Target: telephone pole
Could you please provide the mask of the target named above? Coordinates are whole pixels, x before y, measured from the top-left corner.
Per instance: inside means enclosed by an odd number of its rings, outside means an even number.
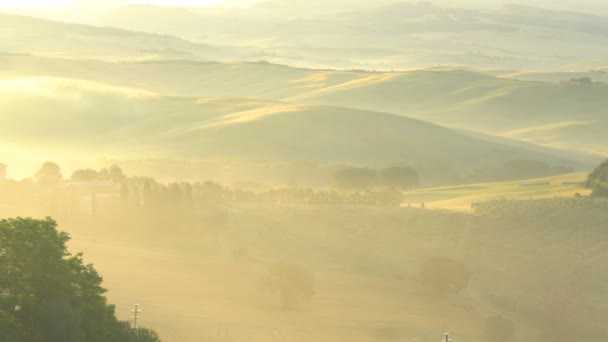
[[[132,321],[132,327],[133,329],[137,329],[138,323],[138,314],[142,312],[143,311],[139,310],[139,304],[135,304],[134,306],[134,310],[131,310],[132,314],[133,312]]]

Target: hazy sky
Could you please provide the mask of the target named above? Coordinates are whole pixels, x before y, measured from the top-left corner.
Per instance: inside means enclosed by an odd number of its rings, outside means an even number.
[[[49,6],[70,4],[76,2],[96,2],[92,0],[0,0],[0,8],[21,8],[44,7]],[[220,3],[223,0],[122,0],[125,4],[130,3],[147,3],[161,5],[184,6],[207,6]]]

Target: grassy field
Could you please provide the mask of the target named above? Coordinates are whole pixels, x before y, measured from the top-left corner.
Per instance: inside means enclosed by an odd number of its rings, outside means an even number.
[[[573,182],[583,182],[587,178],[587,173],[576,173],[564,175],[527,180],[504,182],[474,184],[417,190],[406,193],[404,201],[405,205],[419,206],[423,202],[427,208],[470,211],[472,203],[484,202],[503,199],[508,200],[518,200],[563,197],[572,198],[578,193],[582,195],[588,195],[591,191],[577,184],[569,184]]]
[[[229,223],[215,235],[194,226],[189,234],[168,227],[166,231],[135,232],[107,227],[103,231],[93,228],[68,229],[74,238],[70,247],[72,251],[85,251],[85,261],[93,263],[104,277],[110,302],[116,304],[118,316],[127,320],[134,303],[140,304],[143,310],[141,324],[155,328],[166,342],[293,341],[347,342],[398,341],[438,341],[444,331],[450,331],[460,340],[483,342],[483,324],[487,316],[501,314],[513,320],[516,327],[516,341],[539,341],[538,323],[525,314],[530,306],[546,307],[553,298],[573,298],[570,292],[560,293],[560,287],[551,287],[551,293],[545,294],[547,281],[580,282],[597,311],[598,319],[605,317],[605,281],[606,249],[603,212],[601,202],[586,207],[586,200],[561,199],[550,203],[517,204],[497,220],[442,210],[410,208],[337,207],[277,205],[236,205],[229,207]],[[316,294],[296,310],[283,311],[276,296],[262,291],[261,280],[271,265],[279,261],[295,262],[314,273]],[[473,274],[468,288],[456,295],[439,298],[424,290],[417,277],[422,261],[435,256],[449,256],[466,264]],[[578,318],[586,313],[575,305],[569,318]],[[552,180],[571,180],[567,175]],[[542,195],[531,193],[521,198]]]
[[[70,248],[74,251],[85,251],[85,261],[93,263],[103,276],[110,302],[116,303],[118,316],[127,320],[134,303],[140,304],[143,311],[141,324],[155,328],[166,342],[230,341],[357,342],[388,341],[437,341],[446,330],[468,341],[482,341],[483,319],[497,311],[480,294],[475,286],[456,296],[437,298],[420,286],[417,276],[421,261],[450,247],[455,256],[460,255],[460,247],[453,245],[454,234],[461,235],[463,227],[450,228],[444,214],[436,215],[433,211],[410,208],[390,208],[241,205],[230,208],[230,224],[215,239],[204,234],[185,236],[173,231],[136,234],[126,231],[79,229],[69,229],[74,238]],[[276,296],[263,292],[259,283],[271,265],[282,260],[298,263],[315,274],[316,295],[294,311],[283,311]],[[521,326],[518,333],[522,341],[530,334],[529,328]],[[169,240],[181,241],[181,245],[167,246]],[[238,256],[233,252],[242,249],[246,252]]]
[[[89,241],[75,240],[73,246],[87,251],[87,260],[93,261],[104,276],[106,286],[110,289],[109,300],[117,305],[118,317],[128,320],[133,304],[139,303],[142,309],[141,324],[156,329],[166,342],[211,341],[288,341],[298,342],[319,341],[327,342],[346,341],[361,342],[418,338],[431,341],[441,337],[441,333],[451,327],[472,340],[481,333],[479,325],[486,313],[474,298],[457,298],[444,301],[430,300],[415,282],[381,277],[352,275],[336,272],[316,272],[317,294],[313,300],[296,311],[282,311],[275,298],[262,292],[256,282],[266,268],[261,264],[229,261],[220,259],[204,260],[161,252],[138,250],[127,247],[109,246]]]

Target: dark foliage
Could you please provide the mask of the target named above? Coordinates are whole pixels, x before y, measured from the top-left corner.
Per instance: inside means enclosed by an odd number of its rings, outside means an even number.
[[[69,239],[67,234],[58,232],[56,222],[50,219],[40,220],[25,218],[0,220],[0,301],[0,340],[19,342],[67,342],[71,341],[104,342],[142,341],[132,337],[133,333],[126,323],[118,321],[114,315],[114,307],[108,304],[104,294],[106,290],[101,285],[102,279],[92,266],[84,264],[81,254],[73,255],[68,252],[66,245]],[[152,332],[145,331],[146,336],[155,336]],[[159,341],[149,337],[143,341]]]

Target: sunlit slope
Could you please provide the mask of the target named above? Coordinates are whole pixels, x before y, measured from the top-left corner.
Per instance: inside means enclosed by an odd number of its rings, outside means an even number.
[[[605,109],[608,104],[608,84],[598,83],[583,87],[563,87],[558,84],[500,79],[466,71],[446,71],[422,70],[386,77],[380,81],[376,79],[362,84],[345,84],[338,87],[310,92],[293,99],[310,103],[329,103],[365,109],[373,109],[399,113],[407,113],[411,116],[444,124],[494,133],[545,144],[564,147],[569,146],[606,153],[605,147],[608,137],[603,133],[608,127],[608,119],[605,114]]]
[[[240,57],[239,50],[194,43],[172,36],[129,31],[123,29],[56,22],[22,16],[9,15],[0,13],[0,52],[25,53],[65,58],[82,58],[112,60],[133,60],[167,58],[186,58],[212,60],[230,59]]]
[[[416,190],[405,193],[404,205],[419,206],[422,202],[427,207],[431,208],[467,211],[472,209],[471,204],[499,200],[521,200],[551,198],[573,198],[576,194],[589,195],[591,191],[583,186],[588,173],[576,173],[566,175],[547,177],[537,179],[490,183],[473,184],[438,188]]]
[[[559,165],[574,165],[567,160],[542,151],[476,139],[442,127],[397,115],[335,107],[292,104],[258,100],[206,98],[169,97],[130,88],[120,88],[89,82],[50,78],[0,80],[0,134],[2,142],[26,148],[37,148],[109,156],[144,156],[198,158],[233,158],[283,160],[313,160],[329,162],[383,163],[392,162],[405,162],[418,165],[451,165],[464,170],[480,165],[498,165],[513,159],[536,159]]]
[[[114,85],[138,88],[167,95],[198,97],[231,97],[256,98],[306,104],[327,105],[394,113],[435,123],[485,132],[571,150],[606,154],[608,121],[605,111],[608,106],[608,85],[601,83],[580,87],[564,87],[555,83],[525,81],[493,77],[486,74],[446,68],[384,73],[299,69],[265,63],[229,63],[174,61],[130,63],[111,63],[50,59],[27,56],[3,55],[0,59],[5,67],[0,73],[0,78],[49,76],[85,79]]]

